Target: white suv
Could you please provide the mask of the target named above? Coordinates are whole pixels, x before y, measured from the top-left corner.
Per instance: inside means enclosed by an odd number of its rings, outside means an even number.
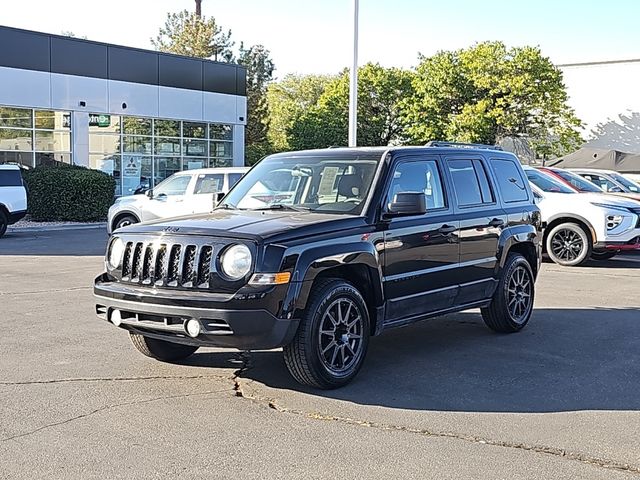
[[[551,176],[533,168],[524,166],[524,168],[543,218],[546,225],[543,238],[545,251],[555,263],[568,266],[580,265],[592,258],[596,260],[603,260],[611,258],[621,251],[640,250],[640,203],[629,199],[598,193],[579,193]]]
[[[248,171],[248,167],[231,167],[229,168],[217,168],[190,170],[179,172],[169,177],[152,189],[143,194],[120,197],[109,210],[107,228],[109,233],[119,228],[135,223],[157,219],[204,213],[211,211],[217,198],[228,192],[235,183]]]
[[[18,165],[0,165],[0,238],[5,234],[8,225],[15,223],[25,216],[27,211],[27,194]]]

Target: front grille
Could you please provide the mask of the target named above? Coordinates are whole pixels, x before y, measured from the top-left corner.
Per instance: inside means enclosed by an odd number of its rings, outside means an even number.
[[[176,244],[138,241],[126,243],[123,258],[121,281],[129,283],[169,287],[200,288],[206,289],[210,287],[213,255],[213,247],[209,245]]]

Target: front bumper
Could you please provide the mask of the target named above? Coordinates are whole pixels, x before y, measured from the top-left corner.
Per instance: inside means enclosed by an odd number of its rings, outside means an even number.
[[[263,350],[281,347],[290,343],[298,328],[299,320],[278,318],[265,309],[230,309],[212,302],[210,307],[204,307],[202,299],[195,303],[200,306],[189,306],[184,298],[174,304],[154,303],[151,295],[139,301],[124,298],[117,293],[117,285],[96,283],[94,290],[97,317],[111,322],[115,310],[119,310],[120,320],[118,327],[154,338],[171,342],[198,346],[227,347],[243,350]],[[193,318],[200,322],[201,332],[195,339],[186,334],[186,323]]]
[[[640,235],[628,241],[608,241],[598,242],[594,245],[594,249],[603,249],[608,250],[627,251],[640,250]]]

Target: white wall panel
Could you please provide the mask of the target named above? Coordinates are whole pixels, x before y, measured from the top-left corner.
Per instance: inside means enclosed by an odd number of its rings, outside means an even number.
[[[186,120],[203,121],[203,92],[160,86],[159,89],[159,109],[158,116],[161,118],[168,118]]]
[[[136,115],[150,117],[158,117],[159,113],[159,87],[157,86],[110,80],[108,84],[109,94],[109,111],[113,114]],[[122,109],[122,103],[126,103],[127,107]]]
[[[233,95],[223,94],[208,92],[204,92],[204,120],[209,122],[224,123],[238,123],[237,107],[236,100],[237,96]]]
[[[50,78],[51,74],[47,72],[33,71],[4,67],[0,67],[0,105],[45,108],[51,108],[51,97]]]
[[[108,113],[108,97],[107,80],[93,78],[51,73],[51,98],[52,108],[59,109],[69,109],[85,111],[89,113]],[[79,105],[81,101],[86,102],[86,107],[80,107]]]
[[[244,125],[234,125],[233,130],[233,166],[239,166],[237,167],[245,166],[245,129]]]
[[[236,122],[241,123],[246,126],[247,120],[247,101],[246,97],[235,96],[236,102],[236,117],[237,115]],[[244,119],[241,122],[240,118]]]

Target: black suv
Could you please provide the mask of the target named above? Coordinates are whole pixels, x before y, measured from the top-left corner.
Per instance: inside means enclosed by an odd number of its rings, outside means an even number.
[[[132,342],[142,354],[167,362],[186,358],[202,346],[232,347],[243,350],[282,348],[289,372],[301,383],[321,388],[335,388],[350,382],[363,363],[371,336],[438,315],[480,306],[487,327],[499,332],[516,332],[523,328],[532,314],[535,281],[540,263],[540,214],[516,156],[490,147],[433,143],[425,147],[347,148],[285,153],[266,157],[247,173],[210,214],[133,225],[116,231],[109,242],[106,258],[107,271],[96,279],[94,288],[97,316],[129,331]]]

